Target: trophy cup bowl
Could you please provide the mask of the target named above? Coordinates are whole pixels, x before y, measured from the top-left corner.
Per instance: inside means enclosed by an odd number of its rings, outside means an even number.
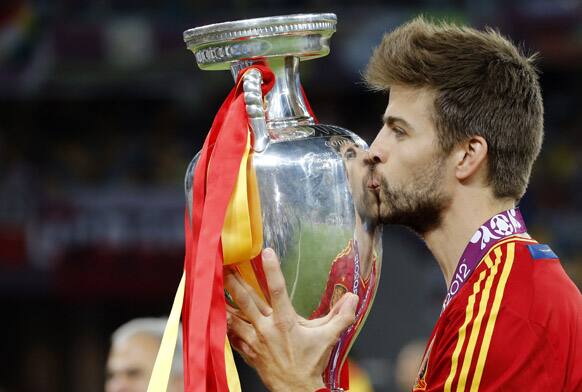
[[[360,298],[354,325],[343,334],[333,351],[324,379],[330,388],[339,389],[339,370],[369,311],[377,288],[381,262],[380,228],[373,217],[367,216],[365,204],[372,202],[364,187],[363,172],[366,143],[354,133],[341,127],[318,124],[310,112],[299,78],[299,62],[326,56],[330,52],[329,39],[335,31],[336,17],[332,14],[305,14],[260,18],[213,24],[184,31],[184,40],[202,70],[230,70],[235,79],[242,69],[257,63],[267,65],[275,75],[274,87],[263,96],[261,90],[261,73],[253,69],[243,75],[246,108],[254,139],[252,162],[256,172],[262,215],[264,247],[272,247],[279,257],[289,296],[297,313],[306,318],[322,317],[345,292],[355,292]],[[195,156],[187,170],[185,186],[189,209],[192,205],[192,177],[199,156]]]

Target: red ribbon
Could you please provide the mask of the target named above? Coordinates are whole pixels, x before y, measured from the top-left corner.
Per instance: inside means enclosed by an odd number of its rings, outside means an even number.
[[[226,317],[223,280],[223,260],[221,234],[227,209],[236,181],[241,161],[246,147],[248,124],[241,79],[247,68],[240,72],[235,86],[218,111],[204,145],[194,173],[193,186],[192,222],[190,226],[187,214],[185,223],[186,241],[185,269],[186,275],[184,303],[182,312],[184,345],[184,388],[185,392],[228,391],[224,359],[224,345],[226,333]],[[274,85],[274,75],[266,65],[251,65],[262,73],[263,80],[262,91],[264,96]]]
[[[236,83],[219,110],[208,134],[195,169],[193,181],[193,199],[191,225],[187,212],[185,218],[185,235],[186,249],[184,265],[186,276],[184,300],[182,312],[183,336],[184,392],[228,392],[224,358],[224,344],[226,333],[226,317],[223,278],[223,259],[221,235],[227,209],[236,181],[240,165],[246,146],[248,127],[248,118],[245,106],[241,78],[248,69],[255,68],[261,72],[263,80],[262,91],[263,95],[270,91],[274,84],[274,74],[265,64],[255,64],[239,72]],[[253,260],[253,266],[263,289],[267,292],[260,261]],[[302,93],[309,113],[317,121],[302,88]],[[342,379],[347,372],[347,365],[342,373]]]

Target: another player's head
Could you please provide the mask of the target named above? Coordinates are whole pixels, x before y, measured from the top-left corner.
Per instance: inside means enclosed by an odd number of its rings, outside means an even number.
[[[398,353],[394,368],[394,379],[399,391],[410,391],[419,374],[419,368],[422,372],[422,366],[425,364],[420,362],[422,362],[426,345],[426,341],[422,339],[415,339],[405,344]]]
[[[460,195],[470,200],[469,193],[486,195],[494,202],[515,202],[522,197],[526,189],[533,164],[540,150],[543,134],[543,107],[537,72],[533,64],[533,57],[527,57],[509,41],[493,30],[480,31],[448,24],[434,24],[422,18],[417,18],[385,35],[370,60],[365,75],[367,83],[375,89],[389,92],[389,102],[383,118],[384,124],[370,149],[371,175],[367,190],[378,197],[378,214],[382,222],[403,224],[423,234],[439,226],[442,215]]]
[[[110,351],[106,367],[106,377],[105,392],[146,392],[150,377],[163,334],[167,319],[163,318],[138,318],[130,321],[122,325],[112,334]],[[181,341],[180,337],[176,348],[171,371],[171,377],[167,391],[181,391],[183,387],[183,374]]]
[[[369,169],[367,161],[368,155],[367,151],[350,139],[339,136],[335,136],[330,139],[330,144],[340,155],[344,164],[356,212],[364,224],[366,224],[371,228],[377,225],[377,214],[373,212],[377,203],[375,195],[365,191],[365,183]]]

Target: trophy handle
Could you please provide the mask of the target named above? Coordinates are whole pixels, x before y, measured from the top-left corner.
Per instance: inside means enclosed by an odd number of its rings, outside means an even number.
[[[260,152],[264,151],[269,142],[269,138],[263,104],[263,100],[261,87],[262,81],[262,74],[256,69],[249,69],[243,76],[243,83],[244,99],[246,106],[246,111],[248,115],[249,124],[254,134],[254,144],[253,148],[255,152]]]

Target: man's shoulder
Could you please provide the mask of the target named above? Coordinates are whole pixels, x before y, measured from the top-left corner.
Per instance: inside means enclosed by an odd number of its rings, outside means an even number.
[[[520,390],[533,379],[538,390],[561,390],[554,385],[563,385],[564,381],[558,375],[568,373],[581,356],[582,338],[578,331],[582,330],[582,298],[580,293],[562,269],[558,259],[534,240],[518,237],[509,238],[494,245],[473,273],[459,294],[444,311],[437,325],[437,336],[433,350],[433,375],[439,374],[440,380],[451,386],[469,383],[472,377],[486,390],[498,390],[495,385],[520,386],[510,390]]]
[[[353,240],[350,240],[342,251],[338,253],[338,254],[335,258],[332,263],[332,270],[342,270],[349,269],[353,270],[354,266],[355,251],[353,244]]]
[[[504,313],[511,313],[513,317],[518,317],[527,322],[531,321],[539,323],[547,319],[550,314],[561,314],[572,317],[582,308],[582,296],[580,292],[561,266],[559,258],[548,245],[539,243],[532,239],[515,236],[500,242],[491,248],[471,277],[457,301],[451,304],[448,317],[464,319],[469,308],[475,306],[475,301],[479,300],[487,303],[486,310],[497,309],[498,317],[504,317]]]
[[[513,236],[500,241],[491,247],[482,258],[462,289],[459,293],[457,300],[451,302],[450,308],[457,309],[464,311],[468,301],[472,298],[485,296],[485,300],[493,300],[497,293],[504,294],[509,278],[514,278],[514,274],[516,261],[524,259],[522,249],[523,247],[532,244],[538,244],[535,240],[518,236]]]
[[[493,246],[483,258],[472,279],[474,281],[487,277],[497,278],[502,285],[502,289],[507,292],[515,289],[520,291],[522,296],[526,294],[530,288],[535,290],[537,286],[549,284],[560,291],[570,286],[576,288],[563,269],[558,256],[549,245],[539,243],[534,239],[518,236],[514,236],[501,241]]]
[[[567,274],[561,264],[559,257],[548,244],[520,242],[515,243],[515,260],[511,279],[508,283],[509,294],[519,295],[523,297],[527,295],[527,299],[533,302],[532,306],[549,306],[555,310],[569,303],[582,309],[582,296],[579,290]]]

